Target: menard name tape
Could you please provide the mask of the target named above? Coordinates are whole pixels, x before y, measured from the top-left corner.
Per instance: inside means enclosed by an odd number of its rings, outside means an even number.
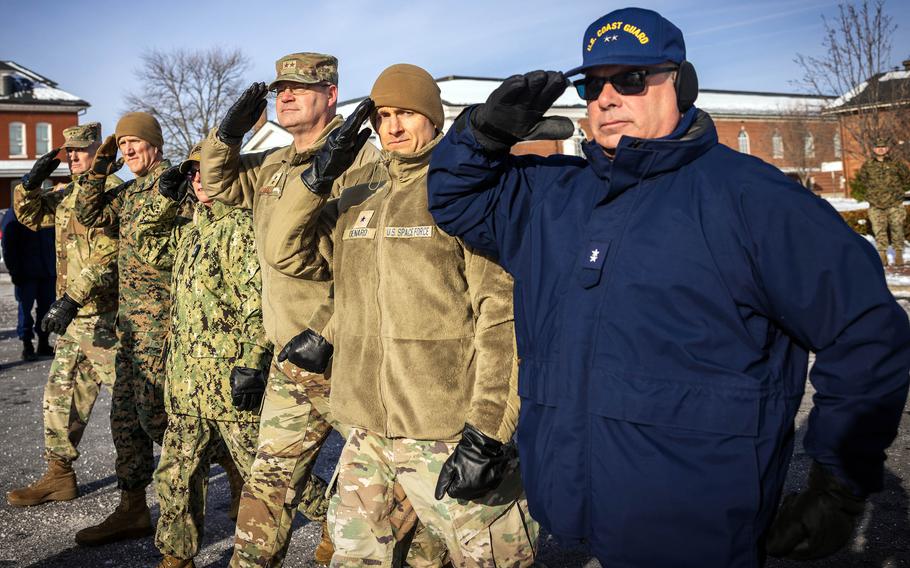
[[[430,238],[433,234],[433,226],[417,226],[413,227],[386,227],[385,232],[385,238]]]
[[[362,227],[360,228],[355,228],[347,230],[343,235],[343,240],[358,239],[373,239],[375,236],[376,228],[368,228]]]

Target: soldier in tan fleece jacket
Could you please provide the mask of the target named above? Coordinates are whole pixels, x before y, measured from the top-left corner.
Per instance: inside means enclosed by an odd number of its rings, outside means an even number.
[[[272,267],[288,275],[321,278],[329,271],[334,279],[334,292],[310,327],[288,343],[280,356],[309,371],[322,371],[333,349],[331,407],[335,419],[352,427],[338,466],[338,494],[329,508],[329,519],[336,550],[331,566],[391,565],[393,540],[389,519],[395,481],[401,485],[428,531],[445,541],[456,566],[527,566],[533,564],[538,526],[528,515],[512,440],[518,408],[516,382],[511,278],[494,262],[437,228],[427,210],[426,183],[430,154],[440,138],[444,117],[437,84],[422,68],[400,64],[386,69],[377,80],[370,95],[346,123],[334,144],[319,153],[299,180],[311,191],[293,192],[295,202],[275,214],[263,256]],[[338,198],[331,198],[332,177],[324,172],[341,171],[366,139],[356,133],[363,116],[369,112],[383,147],[381,161],[347,172],[349,183]],[[331,329],[322,329],[326,311],[333,306]]]

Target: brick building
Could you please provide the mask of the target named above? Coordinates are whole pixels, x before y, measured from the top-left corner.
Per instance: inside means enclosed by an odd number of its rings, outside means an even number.
[[[57,83],[12,61],[0,61],[0,209],[10,207],[12,189],[21,177],[31,169],[35,159],[63,142],[63,129],[78,124],[78,116],[89,107],[89,103],[72,94],[57,88]],[[61,164],[47,184],[69,181],[69,173],[66,164]]]
[[[891,140],[893,158],[910,160],[910,60],[904,60],[901,68],[875,75],[832,102],[824,111],[825,116],[838,120],[842,137],[844,141],[844,169],[847,180],[852,179],[865,161],[870,158],[874,139],[881,136]]]

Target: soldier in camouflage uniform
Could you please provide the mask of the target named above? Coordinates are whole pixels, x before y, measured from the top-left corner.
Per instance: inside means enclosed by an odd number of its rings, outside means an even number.
[[[118,227],[121,238],[118,256],[119,280],[119,303],[117,329],[120,346],[116,361],[116,379],[112,395],[111,428],[117,455],[115,468],[122,499],[117,509],[100,524],[79,531],[75,537],[78,544],[95,545],[122,539],[146,536],[154,533],[144,489],[151,483],[154,467],[153,442],[161,443],[166,425],[163,391],[165,374],[164,351],[169,325],[171,271],[173,261],[171,234],[175,226],[188,221],[188,209],[160,195],[157,189],[158,178],[170,165],[162,156],[163,141],[159,124],[150,114],[137,112],[124,115],[117,124],[115,135],[107,138],[97,153],[89,174],[80,179],[83,189],[76,207],[77,219],[87,227]],[[121,166],[115,161],[118,148],[136,179],[113,190],[104,191],[106,177]]]
[[[201,163],[203,188],[213,199],[229,205],[251,207],[257,252],[262,270],[263,318],[267,336],[278,349],[298,332],[330,287],[327,278],[312,280],[284,276],[261,261],[264,252],[270,245],[265,232],[275,212],[285,206],[285,186],[302,172],[342,120],[334,114],[337,98],[337,60],[332,56],[310,53],[294,53],[276,61],[277,77],[268,88],[275,93],[278,122],[295,136],[293,145],[258,153],[240,155],[240,141],[265,110],[267,91],[265,83],[254,83],[233,105],[219,126],[203,141]],[[320,498],[325,489],[325,482],[315,483],[312,468],[319,450],[330,430],[328,406],[328,382],[325,376],[302,373],[291,364],[273,364],[268,373],[268,382],[261,415],[257,457],[242,496],[231,566],[278,566],[286,554],[293,517],[299,504],[311,496],[310,520],[323,520],[326,504]],[[325,537],[316,552],[316,561],[325,562],[331,555],[331,543]],[[366,148],[357,159],[358,165],[376,160],[376,149]]]
[[[171,321],[165,393],[168,422],[155,479],[160,508],[155,544],[164,555],[160,568],[180,568],[191,566],[202,536],[208,457],[223,439],[244,475],[248,475],[256,454],[259,424],[259,409],[265,384],[247,380],[269,367],[272,349],[262,325],[260,266],[254,250],[252,212],[211,201],[202,190],[198,167],[200,152],[198,145],[181,165],[165,172],[159,184],[162,193],[180,200],[191,190],[197,199],[191,224],[174,233],[176,251],[173,268]],[[239,400],[232,404],[232,385]],[[188,179],[192,187],[186,189],[182,179]]]
[[[529,516],[512,439],[517,421],[518,400],[511,279],[497,263],[438,229],[427,208],[427,175],[432,152],[441,137],[444,115],[438,85],[423,68],[400,63],[384,70],[369,95],[340,129],[343,134],[319,151],[310,168],[288,190],[286,205],[272,218],[266,262],[288,275],[315,275],[327,271],[334,277],[334,296],[319,313],[334,309],[327,331],[318,320],[286,344],[277,358],[318,373],[332,355],[332,411],[336,420],[352,427],[337,467],[337,493],[327,513],[336,549],[332,567],[392,566],[395,540],[391,522],[396,482],[403,488],[426,530],[445,543],[455,566],[530,566],[534,561],[539,526]],[[366,137],[357,130],[370,115],[383,147],[381,163],[348,170],[349,186],[332,199],[332,173],[345,169]]]
[[[47,501],[74,499],[78,494],[76,478],[71,464],[80,456],[77,448],[102,385],[110,387],[114,384],[114,366],[117,339],[114,327],[117,307],[117,263],[118,234],[115,227],[88,229],[75,219],[74,210],[81,188],[76,178],[88,168],[100,143],[101,124],[93,122],[64,129],[64,144],[72,178],[71,182],[47,191],[41,189],[41,184],[60,162],[55,157],[60,149],[55,149],[38,160],[29,175],[14,190],[14,208],[19,221],[31,230],[54,227],[56,235],[57,300],[41,325],[47,330],[60,334],[44,395],[45,458],[48,463],[47,473],[33,485],[8,492],[7,501],[14,506],[36,505]],[[107,180],[107,188],[119,185],[122,180],[112,175]]]
[[[865,197],[870,206],[868,214],[875,237],[876,246],[883,264],[888,265],[887,251],[889,240],[894,249],[895,265],[902,265],[905,236],[904,227],[906,212],[903,205],[904,193],[910,189],[910,171],[905,163],[891,159],[889,155],[890,149],[888,141],[884,139],[877,139],[873,150],[874,159],[866,161],[857,175],[857,179],[866,189]]]

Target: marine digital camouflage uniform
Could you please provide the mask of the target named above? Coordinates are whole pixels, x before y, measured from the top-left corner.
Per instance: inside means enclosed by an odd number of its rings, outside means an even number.
[[[117,344],[115,325],[117,305],[117,267],[118,233],[116,227],[88,229],[76,220],[74,211],[81,189],[74,177],[71,182],[48,191],[39,188],[28,192],[20,183],[14,190],[14,207],[19,221],[31,230],[55,226],[55,238],[58,298],[66,294],[81,305],[75,317],[56,343],[55,354],[45,389],[43,405],[45,436],[45,459],[70,463],[80,456],[77,448],[102,385],[113,387]],[[106,188],[113,188],[123,182],[115,176],[109,176]]]
[[[118,227],[121,237],[118,257],[119,275],[119,303],[117,326],[120,348],[117,353],[116,373],[111,412],[111,428],[117,455],[115,466],[119,489],[128,490],[144,489],[151,481],[154,468],[153,441],[161,444],[166,425],[163,390],[165,374],[164,348],[169,326],[171,268],[173,264],[171,233],[174,227],[188,221],[187,208],[160,195],[156,186],[159,176],[170,164],[163,160],[133,183],[114,191],[104,192],[100,179],[82,175],[83,192],[75,210],[79,221],[90,227]]]
[[[173,274],[171,319],[172,331],[169,342],[165,396],[168,422],[155,479],[160,508],[156,544],[161,553],[184,559],[192,558],[197,552],[203,532],[203,515],[210,457],[223,441],[246,480],[256,454],[259,420],[258,412],[238,411],[231,402],[230,370],[238,366],[264,370],[271,358],[271,346],[262,327],[260,270],[253,240],[252,219],[250,210],[234,208],[215,202],[210,208],[197,203],[192,224],[175,233],[175,256]]]
[[[905,163],[885,157],[882,161],[871,159],[865,162],[856,177],[866,188],[866,199],[870,205],[868,213],[875,237],[877,251],[886,253],[889,243],[895,247],[895,251],[902,250],[905,238],[904,224],[906,217],[903,201],[904,193],[910,189],[910,171]]]

